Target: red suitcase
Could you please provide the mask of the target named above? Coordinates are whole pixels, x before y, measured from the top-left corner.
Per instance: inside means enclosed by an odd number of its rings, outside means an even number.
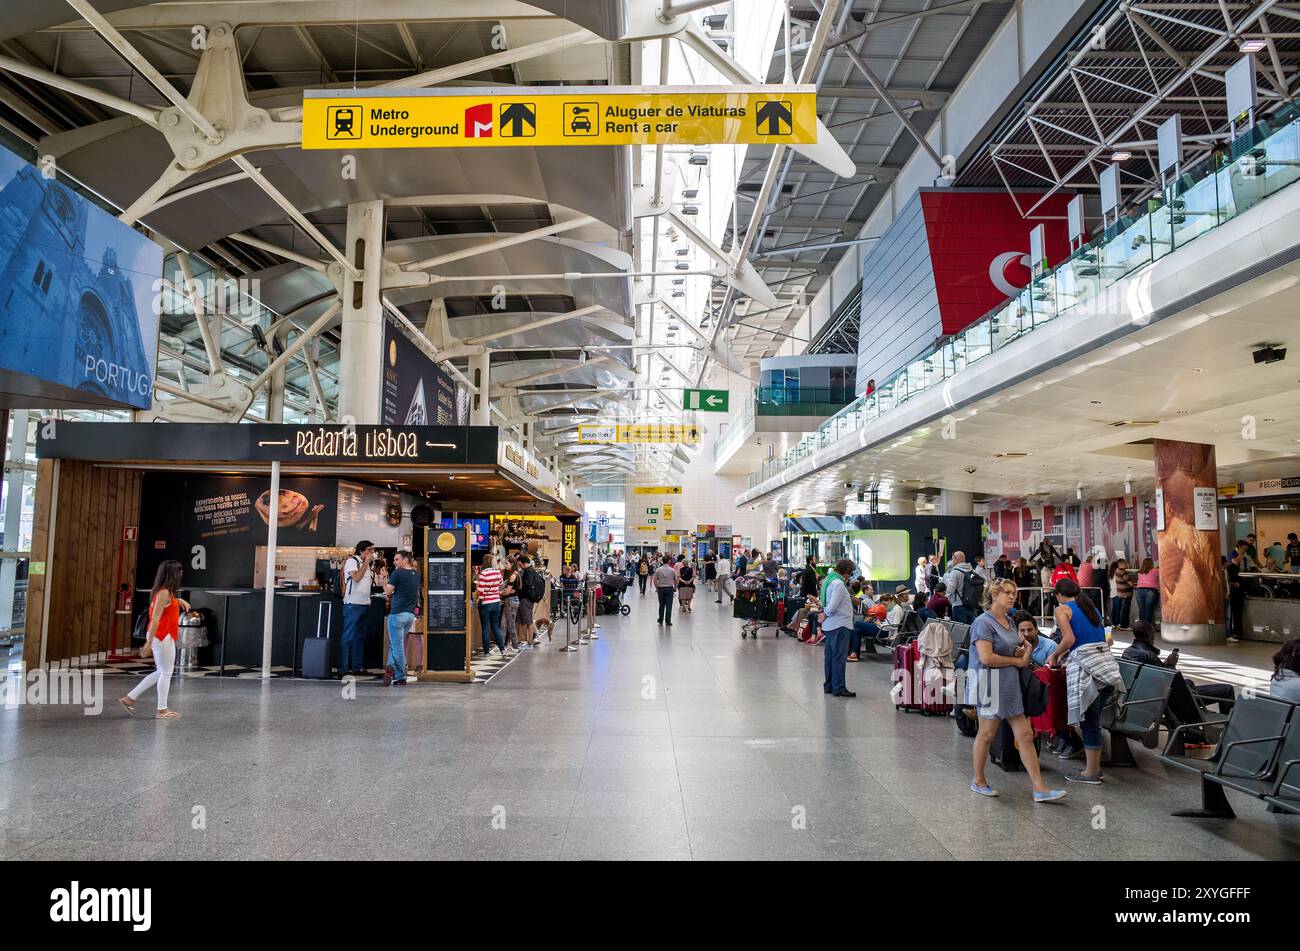
[[[921,673],[921,657],[917,642],[913,640],[893,647],[892,695],[896,710],[916,710],[925,715],[948,715],[952,707],[951,703],[943,701],[943,685],[937,681],[927,685]]]
[[[1052,669],[1040,666],[1033,671],[1033,675],[1048,686],[1048,700],[1047,707],[1043,714],[1031,718],[1031,725],[1038,733],[1052,733],[1067,728],[1068,708],[1066,693],[1066,671],[1062,668]]]

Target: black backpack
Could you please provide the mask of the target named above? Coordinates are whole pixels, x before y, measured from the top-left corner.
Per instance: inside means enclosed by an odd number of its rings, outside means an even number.
[[[984,578],[973,570],[964,572],[957,569],[962,577],[960,596],[962,605],[969,610],[975,610],[981,605],[985,584]]]
[[[522,579],[522,589],[520,593],[530,602],[538,603],[542,601],[545,593],[545,582],[542,575],[529,565],[524,571]]]

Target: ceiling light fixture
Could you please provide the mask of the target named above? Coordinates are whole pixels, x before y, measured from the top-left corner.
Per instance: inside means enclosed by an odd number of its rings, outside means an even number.
[[[1245,40],[1241,43],[1239,48],[1242,53],[1251,54],[1259,52],[1265,49],[1267,45],[1265,39],[1255,38]]]
[[[1125,150],[1119,150],[1112,154],[1112,162],[1124,162],[1130,160],[1132,157],[1132,152]]]

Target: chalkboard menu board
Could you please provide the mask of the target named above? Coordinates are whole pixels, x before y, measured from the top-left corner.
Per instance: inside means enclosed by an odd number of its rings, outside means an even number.
[[[466,568],[464,553],[457,555],[436,555],[428,557],[427,582],[428,600],[427,627],[428,631],[463,631],[466,623],[465,596]]]
[[[467,680],[471,675],[470,660],[470,637],[468,611],[469,585],[470,531],[464,527],[452,531],[431,527],[425,530],[425,586],[426,602],[425,625],[427,645],[426,661],[429,672],[461,672]]]

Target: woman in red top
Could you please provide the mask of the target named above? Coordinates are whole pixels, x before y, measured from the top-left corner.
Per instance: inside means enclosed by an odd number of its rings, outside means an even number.
[[[157,719],[179,719],[181,714],[168,708],[167,701],[175,659],[179,627],[179,612],[190,610],[190,605],[178,596],[183,567],[178,560],[166,560],[158,568],[151,593],[149,622],[145,646],[141,651],[141,657],[154,656],[156,668],[119,701],[129,714],[134,715],[136,711],[135,701],[151,687],[157,686]]]

